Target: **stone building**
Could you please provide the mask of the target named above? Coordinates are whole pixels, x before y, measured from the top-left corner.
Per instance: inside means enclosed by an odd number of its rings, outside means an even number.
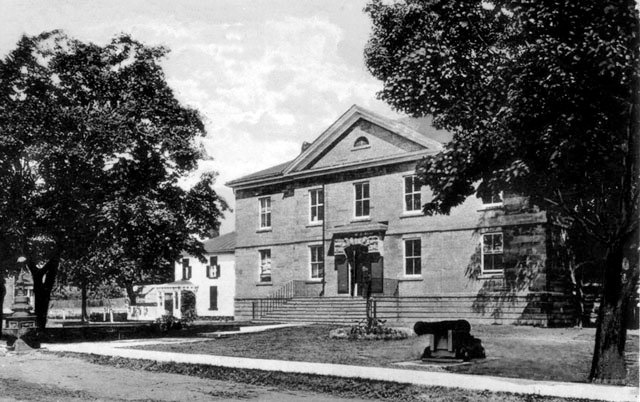
[[[236,319],[256,319],[290,321],[352,321],[364,318],[364,294],[371,293],[378,318],[396,322],[413,322],[419,319],[444,319],[465,318],[473,322],[548,325],[565,325],[573,322],[572,308],[561,267],[553,253],[555,230],[544,212],[530,206],[525,198],[498,194],[490,201],[471,197],[447,216],[424,216],[420,207],[432,197],[429,189],[418,184],[415,175],[416,164],[422,157],[440,152],[443,144],[433,139],[443,134],[430,127],[417,130],[399,122],[385,118],[354,105],[312,143],[303,145],[302,152],[290,161],[227,183],[234,190],[236,201]]]

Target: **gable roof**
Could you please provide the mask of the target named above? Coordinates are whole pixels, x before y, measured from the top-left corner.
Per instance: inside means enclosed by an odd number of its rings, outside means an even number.
[[[442,144],[423,135],[395,120],[389,119],[356,105],[355,104],[327,129],[303,152],[284,169],[283,174],[304,169],[312,161],[323,151],[335,141],[350,127],[360,119],[365,120],[387,129],[392,132],[406,139],[424,147],[427,150],[438,150],[442,149]]]
[[[442,143],[431,138],[425,133],[417,131],[399,121],[387,118],[356,105],[353,105],[328,128],[308,147],[293,160],[239,178],[225,183],[232,188],[250,184],[257,184],[264,181],[291,176],[297,176],[306,172],[320,174],[322,170],[327,172],[327,168],[319,169],[309,169],[313,162],[324,152],[339,140],[346,131],[361,119],[379,126],[417,145],[422,151],[407,153],[401,159],[416,159],[430,153],[436,153],[443,149]],[[378,158],[379,163],[392,163],[399,159],[398,155],[387,158]],[[342,169],[351,166],[341,166]],[[352,165],[356,167],[357,163]]]
[[[235,231],[220,236],[205,240],[203,243],[204,248],[206,253],[233,253],[235,249],[236,241],[236,233]]]

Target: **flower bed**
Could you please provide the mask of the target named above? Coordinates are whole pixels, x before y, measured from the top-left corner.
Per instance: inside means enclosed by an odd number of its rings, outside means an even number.
[[[406,328],[386,327],[382,321],[376,321],[368,324],[364,323],[360,323],[350,327],[338,328],[330,331],[329,337],[333,339],[368,340],[395,340],[406,339],[414,335],[413,330]]]

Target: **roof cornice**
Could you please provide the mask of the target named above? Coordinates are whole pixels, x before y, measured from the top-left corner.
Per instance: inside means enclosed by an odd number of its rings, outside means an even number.
[[[408,153],[401,155],[397,155],[353,163],[340,165],[336,165],[315,169],[304,170],[287,174],[282,173],[275,176],[244,181],[236,180],[225,183],[225,185],[235,190],[239,190],[268,185],[280,184],[308,178],[319,177],[333,174],[337,172],[349,172],[369,168],[404,163],[413,161],[417,161],[426,156],[436,154],[439,150],[423,150]]]

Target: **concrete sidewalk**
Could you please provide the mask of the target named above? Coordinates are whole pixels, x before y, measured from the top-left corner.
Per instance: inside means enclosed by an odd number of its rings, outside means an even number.
[[[51,351],[72,352],[137,359],[144,359],[162,362],[171,362],[197,364],[235,368],[310,374],[387,381],[425,386],[441,386],[483,391],[504,392],[574,398],[580,398],[607,401],[638,401],[638,388],[579,383],[570,383],[460,374],[389,368],[370,367],[304,362],[274,360],[166,352],[128,349],[132,347],[160,343],[176,343],[205,341],[210,339],[195,338],[191,339],[169,338],[152,340],[134,340],[105,342],[43,345],[43,348]]]

